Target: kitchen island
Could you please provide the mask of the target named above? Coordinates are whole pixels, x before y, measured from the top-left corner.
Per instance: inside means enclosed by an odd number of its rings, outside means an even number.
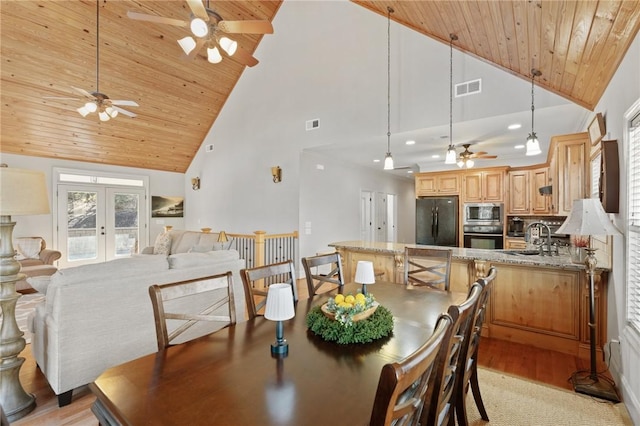
[[[496,266],[498,273],[491,293],[488,314],[484,324],[483,335],[576,355],[584,359],[589,359],[589,286],[585,265],[572,263],[568,255],[548,256],[512,254],[509,250],[490,250],[360,241],[346,241],[329,244],[342,255],[345,280],[352,281],[358,260],[371,260],[381,280],[404,284],[404,247],[447,248],[452,250],[451,291],[467,292],[469,287],[477,278],[485,276],[491,266]],[[597,332],[596,346],[600,352],[606,339],[606,285],[608,268],[598,267],[594,276]]]

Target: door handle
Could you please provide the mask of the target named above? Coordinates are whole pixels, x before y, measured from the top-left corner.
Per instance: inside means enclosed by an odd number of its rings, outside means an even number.
[[[434,237],[437,238],[438,234],[439,221],[438,216],[439,212],[439,208],[437,205],[435,208],[434,223],[435,221],[435,230]]]
[[[101,233],[100,231],[101,235],[105,235],[105,227],[103,226],[101,226]]]

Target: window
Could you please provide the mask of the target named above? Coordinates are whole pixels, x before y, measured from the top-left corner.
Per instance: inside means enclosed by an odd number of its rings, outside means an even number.
[[[627,317],[631,325],[640,333],[640,101],[638,101],[626,116],[628,125],[627,130],[627,154],[628,162],[627,175],[628,186],[627,190],[628,204],[628,210],[627,214],[628,220],[627,253]]]

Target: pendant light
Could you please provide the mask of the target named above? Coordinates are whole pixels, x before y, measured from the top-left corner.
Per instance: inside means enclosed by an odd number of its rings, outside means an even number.
[[[531,110],[532,116],[531,120],[532,124],[531,128],[531,132],[528,137],[526,143],[526,156],[530,156],[537,155],[541,153],[540,145],[536,134],[534,130],[534,112],[535,108],[534,103],[534,81],[535,77],[541,76],[543,74],[538,70],[534,68],[531,71],[532,76],[531,79]]]
[[[453,144],[452,133],[452,113],[453,91],[452,72],[453,74],[453,62],[452,58],[453,54],[453,41],[458,40],[458,37],[454,34],[450,34],[450,89],[449,130],[449,146],[447,151],[445,160],[445,164],[456,164],[457,158],[457,154],[455,148]]]
[[[388,13],[388,43],[387,80],[387,102],[388,100],[387,107],[387,151],[385,156],[384,165],[384,170],[393,170],[394,168],[393,160],[390,148],[390,138],[391,134],[390,129],[390,16],[394,11],[391,7],[387,7]]]

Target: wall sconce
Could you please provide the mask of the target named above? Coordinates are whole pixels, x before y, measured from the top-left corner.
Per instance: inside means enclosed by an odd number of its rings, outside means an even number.
[[[278,183],[281,182],[282,176],[282,169],[278,166],[274,166],[276,167],[271,167],[271,172],[273,177],[273,181],[274,183]]]
[[[199,190],[200,188],[200,179],[199,177],[195,177],[191,179],[192,189],[195,190]]]

